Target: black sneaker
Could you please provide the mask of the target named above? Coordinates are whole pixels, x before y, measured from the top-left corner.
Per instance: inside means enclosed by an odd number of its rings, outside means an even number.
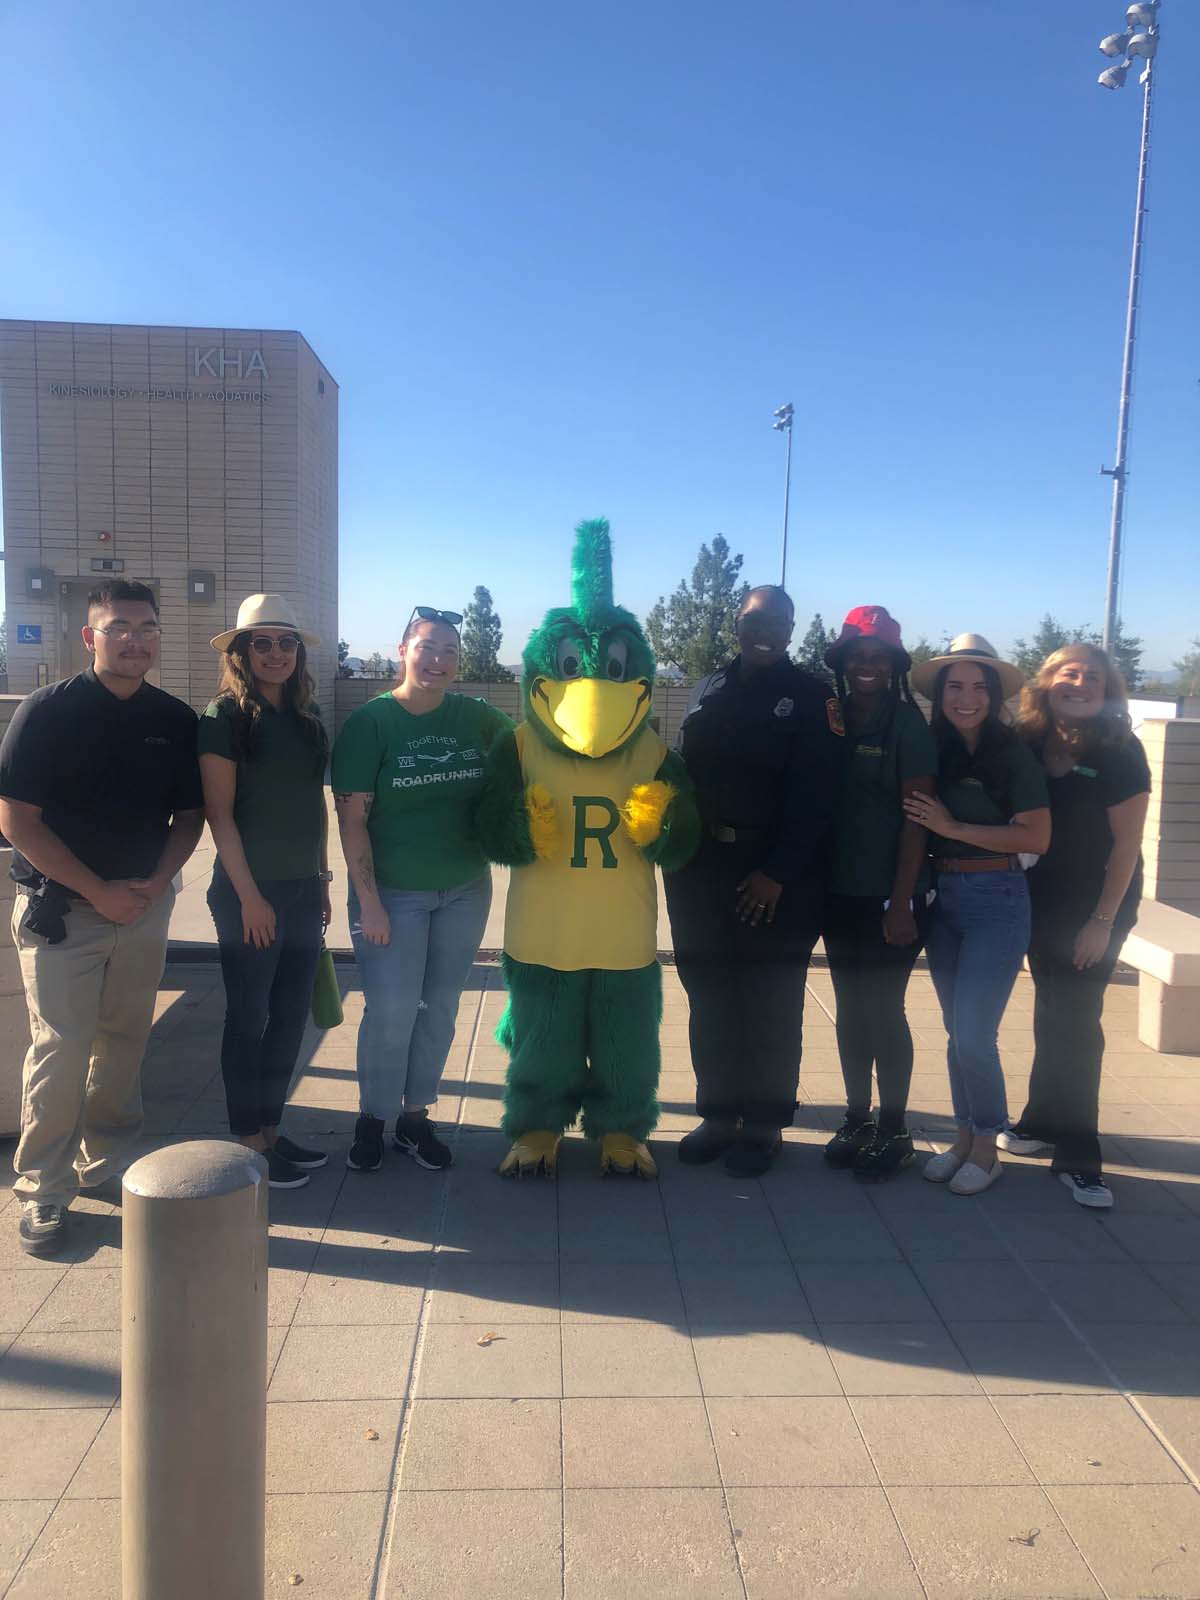
[[[915,1160],[915,1152],[911,1136],[905,1128],[890,1136],[878,1137],[858,1152],[851,1169],[854,1177],[862,1182],[871,1183],[882,1182],[894,1177]]]
[[[275,1151],[294,1166],[304,1170],[313,1170],[323,1167],[328,1161],[327,1153],[317,1149],[307,1148],[297,1145],[286,1136],[279,1135],[274,1146]]]
[[[393,1141],[394,1148],[411,1157],[421,1167],[433,1171],[449,1168],[453,1163],[453,1151],[436,1135],[436,1125],[429,1120],[427,1111],[402,1114],[397,1120]]]
[[[1114,1201],[1113,1195],[1101,1175],[1075,1171],[1059,1171],[1058,1176],[1060,1181],[1071,1190],[1073,1197],[1078,1204],[1090,1208],[1103,1209],[1112,1208]]]
[[[268,1168],[268,1180],[270,1189],[294,1189],[307,1185],[309,1181],[308,1174],[280,1155],[277,1148],[272,1148],[263,1152]]]
[[[873,1142],[877,1134],[877,1125],[871,1117],[863,1117],[847,1113],[842,1126],[825,1146],[823,1154],[827,1163],[836,1168],[846,1168],[854,1166],[860,1153]]]
[[[362,1115],[356,1120],[354,1140],[346,1158],[346,1167],[359,1172],[375,1172],[382,1166],[383,1155],[384,1121],[367,1115]]]
[[[777,1129],[751,1128],[743,1125],[740,1135],[725,1159],[724,1168],[731,1176],[748,1179],[761,1176],[768,1170],[782,1145],[782,1133]]]
[[[678,1158],[682,1163],[698,1165],[709,1163],[730,1149],[737,1140],[737,1121],[706,1118],[680,1141],[678,1147]]]
[[[32,1255],[47,1256],[56,1254],[65,1241],[67,1208],[63,1205],[32,1200],[22,1204],[19,1228],[19,1240],[22,1250]]]

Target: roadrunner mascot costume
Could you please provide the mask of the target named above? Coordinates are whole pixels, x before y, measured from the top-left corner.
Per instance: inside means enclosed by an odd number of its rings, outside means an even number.
[[[507,903],[502,965],[510,998],[496,1035],[510,1054],[502,1129],[514,1141],[499,1170],[504,1176],[555,1175],[561,1134],[581,1116],[583,1133],[601,1142],[601,1171],[655,1177],[657,1169],[644,1141],[656,1124],[662,985],[656,954],[657,900],[654,866],[670,871],[687,862],[699,842],[698,815],[683,764],[648,723],[656,663],[636,617],[614,604],[609,524],[602,519],[578,525],[572,561],[572,606],[549,611],[523,653],[524,722],[492,746],[478,818],[481,840],[490,858],[513,868]]]

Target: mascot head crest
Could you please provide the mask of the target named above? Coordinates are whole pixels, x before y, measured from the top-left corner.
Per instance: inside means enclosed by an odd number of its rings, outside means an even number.
[[[574,754],[596,760],[626,746],[642,727],[650,711],[656,663],[637,618],[613,602],[612,557],[609,524],[604,518],[578,524],[571,566],[571,607],[550,610],[523,652],[523,689],[527,719],[545,741]]]

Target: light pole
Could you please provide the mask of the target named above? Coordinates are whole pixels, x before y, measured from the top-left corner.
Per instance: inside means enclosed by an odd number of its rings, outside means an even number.
[[[786,403],[774,411],[773,429],[783,432],[786,436],[785,492],[784,501],[782,543],[781,587],[786,588],[787,572],[788,532],[793,415],[794,409],[792,403]]]
[[[1135,212],[1123,356],[1115,459],[1113,468],[1102,467],[1100,472],[1113,478],[1113,488],[1102,648],[1111,652],[1118,630],[1118,603],[1133,362],[1140,287],[1154,63],[1159,41],[1159,0],[1145,0],[1127,7],[1125,32],[1106,36],[1098,47],[1109,57],[1123,57],[1119,64],[1102,70],[1097,82],[1109,89],[1121,89],[1136,58],[1145,62],[1139,81],[1144,88]]]

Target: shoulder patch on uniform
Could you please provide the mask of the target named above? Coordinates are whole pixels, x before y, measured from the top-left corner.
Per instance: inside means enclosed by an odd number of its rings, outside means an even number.
[[[837,697],[830,697],[825,701],[828,722],[831,732],[841,737],[845,737],[845,726],[842,708],[840,701]]]
[[[791,697],[783,696],[776,704],[773,709],[774,716],[778,718],[784,718],[791,715],[794,709],[794,702]]]

